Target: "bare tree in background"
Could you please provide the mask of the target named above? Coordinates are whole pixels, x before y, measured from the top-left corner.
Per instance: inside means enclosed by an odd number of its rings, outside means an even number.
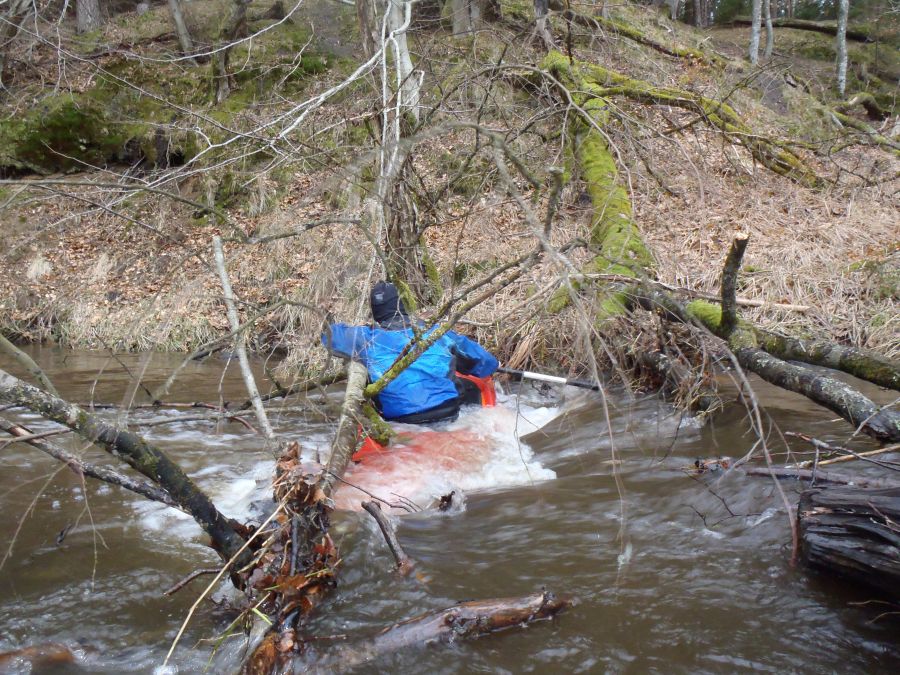
[[[182,51],[185,55],[191,55],[194,51],[194,45],[186,24],[182,10],[180,0],[168,0],[168,4],[176,30],[177,37]],[[195,65],[196,61],[193,59],[189,59]]]
[[[836,50],[837,86],[839,94],[844,97],[846,89],[847,61],[847,45],[846,36],[849,8],[849,0],[839,0],[836,42]]]
[[[764,9],[766,33],[766,43],[764,55],[767,60],[770,59],[773,53],[774,45],[774,32],[772,20],[771,4],[772,0],[764,0]]]
[[[752,65],[758,65],[759,48],[761,28],[762,0],[753,0],[752,5],[752,20],[750,41],[749,48],[749,59]]]
[[[7,55],[20,30],[23,22],[31,16],[34,10],[34,3],[30,0],[11,0],[0,18],[0,88],[4,87],[4,76],[7,63]]]
[[[86,33],[95,30],[101,26],[102,20],[100,5],[99,0],[76,0],[76,29],[79,34]]]
[[[228,97],[231,91],[231,76],[228,70],[229,56],[234,42],[246,29],[246,11],[250,0],[233,0],[229,16],[222,28],[220,39],[223,44],[212,57],[213,98],[215,102],[220,103]]]
[[[474,32],[479,26],[482,20],[483,15],[482,0],[450,0],[451,4],[452,20],[452,30],[454,35],[464,34]]]

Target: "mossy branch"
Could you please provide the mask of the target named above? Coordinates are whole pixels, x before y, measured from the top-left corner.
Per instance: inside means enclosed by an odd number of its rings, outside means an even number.
[[[609,104],[605,99],[585,94],[585,82],[579,78],[579,69],[557,69],[554,74],[584,115],[573,117],[573,144],[593,207],[590,242],[597,254],[583,271],[587,274],[614,274],[637,279],[652,275],[653,257],[644,242],[633,218],[631,202],[627,191],[619,182],[617,165],[602,129],[609,125]],[[608,293],[601,301],[597,316],[599,321],[621,313],[627,304],[627,297],[623,292]],[[549,312],[559,312],[569,304],[568,288],[561,288],[548,303]]]
[[[700,62],[706,65],[723,68],[727,65],[727,61],[717,55],[708,53],[704,50],[700,49],[680,47],[676,45],[668,46],[656,41],[633,25],[620,19],[605,18],[599,15],[589,16],[570,10],[566,10],[561,13],[564,19],[591,28],[603,28],[663,54],[674,57]]]
[[[552,74],[556,80],[564,84],[581,85],[576,88],[569,87],[572,98],[586,101],[592,99],[606,99],[616,96],[621,96],[650,105],[669,105],[702,114],[707,122],[741,144],[765,167],[802,185],[817,189],[825,186],[826,182],[813,171],[799,156],[777,143],[755,133],[728,104],[685,90],[667,87],[657,87],[644,80],[637,80],[598,65],[577,61],[571,64],[567,56],[555,51],[546,55],[541,67]]]
[[[73,404],[30,385],[0,370],[0,400],[22,406],[48,419],[71,429],[84,438],[99,445],[165,490],[179,507],[191,515],[212,540],[212,545],[226,562],[235,556],[245,543],[243,539],[233,528],[228,519],[219,512],[205,493],[164,453],[138,435],[108,423]],[[245,550],[237,559],[237,567],[243,567],[250,562],[250,554]]]
[[[745,233],[738,233],[734,238],[723,268],[721,287],[721,328],[724,333],[729,334],[733,331],[738,322],[738,318],[736,298],[737,279],[742,259],[750,236]]]

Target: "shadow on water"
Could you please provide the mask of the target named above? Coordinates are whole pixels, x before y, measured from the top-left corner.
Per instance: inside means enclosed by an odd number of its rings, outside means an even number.
[[[579,604],[553,621],[467,643],[412,649],[386,657],[356,672],[452,673],[485,672],[822,672],[898,672],[897,621],[877,619],[880,609],[854,604],[868,599],[865,591],[844,588],[790,567],[790,535],[784,507],[771,482],[734,471],[690,476],[683,470],[699,458],[742,456],[753,444],[743,408],[735,403],[703,427],[654,398],[631,399],[623,394],[609,394],[609,425],[598,395],[570,390],[559,407],[533,393],[506,398],[506,411],[468,418],[453,430],[485,442],[486,454],[473,453],[463,443],[428,446],[435,464],[402,462],[367,473],[355,466],[356,479],[386,491],[412,490],[412,477],[421,483],[420,501],[455,486],[465,492],[464,508],[447,514],[430,511],[399,517],[399,537],[426,580],[398,579],[382,537],[367,515],[345,511],[336,516],[334,530],[343,558],[340,586],[310,625],[313,636],[367,635],[416,614],[464,600],[529,594],[544,588],[577,596]],[[82,666],[67,665],[57,672],[155,672],[203,581],[167,598],[161,592],[192,570],[216,563],[191,520],[110,487],[87,483],[29,447],[14,445],[4,448],[0,489],[2,554],[12,551],[0,574],[0,651],[57,642],[85,649]],[[273,463],[254,434],[240,425],[189,421],[195,410],[134,411],[132,424],[168,416],[174,423],[150,428],[147,435],[182,464],[229,516],[253,517],[255,501],[266,498]],[[140,371],[152,390],[181,359],[170,355],[125,355],[119,363],[99,354],[43,349],[33,352],[64,395],[74,400],[122,401]],[[829,441],[845,441],[852,430],[802,399],[761,385],[760,394],[774,423],[783,431],[801,431]],[[210,660],[211,643],[233,619],[224,588],[197,615],[175,655],[179,672],[201,672]],[[190,366],[173,391],[172,401],[244,399],[238,369],[216,360]],[[301,441],[306,453],[327,447],[332,428],[320,409],[290,402],[275,410],[277,430]],[[51,427],[29,414],[5,413],[40,430]],[[234,667],[227,647],[211,670]],[[794,503],[799,489],[795,483],[782,484]],[[84,445],[64,436],[59,442],[80,451]],[[773,452],[781,452],[777,432],[769,436]],[[468,465],[447,464],[461,457],[476,458]],[[86,450],[89,459],[103,461],[102,452]]]

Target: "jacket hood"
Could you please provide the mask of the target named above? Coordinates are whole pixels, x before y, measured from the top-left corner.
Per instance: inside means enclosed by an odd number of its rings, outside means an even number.
[[[406,309],[399,295],[397,287],[392,283],[380,281],[373,288],[370,295],[371,310],[374,320],[383,327],[391,329],[402,328],[408,326],[410,322]]]

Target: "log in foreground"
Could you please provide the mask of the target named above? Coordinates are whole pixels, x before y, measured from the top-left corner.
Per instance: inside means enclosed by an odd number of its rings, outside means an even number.
[[[439,643],[448,643],[461,639],[471,639],[516,626],[524,626],[532,622],[550,618],[573,605],[574,599],[545,592],[540,594],[518,598],[509,598],[464,602],[446,609],[425,613],[389,627],[374,637],[360,644],[341,646],[317,659],[314,666],[327,672],[343,672],[380,657],[412,646]],[[294,672],[305,672],[306,667],[312,665],[296,662]]]
[[[236,524],[219,512],[206,494],[164,453],[137,434],[110,424],[76,405],[38,389],[0,369],[0,401],[22,406],[48,419],[71,429],[87,440],[98,445],[148,478],[165,491],[178,506],[192,517],[210,537],[213,547],[226,562],[235,556],[246,542],[236,529]],[[236,565],[241,567],[251,562],[247,551],[237,556]]]
[[[849,579],[881,592],[887,597],[900,598],[900,487],[873,490],[845,487],[830,487],[807,490],[801,496],[797,515],[801,536],[801,557],[806,564],[813,568]]]

